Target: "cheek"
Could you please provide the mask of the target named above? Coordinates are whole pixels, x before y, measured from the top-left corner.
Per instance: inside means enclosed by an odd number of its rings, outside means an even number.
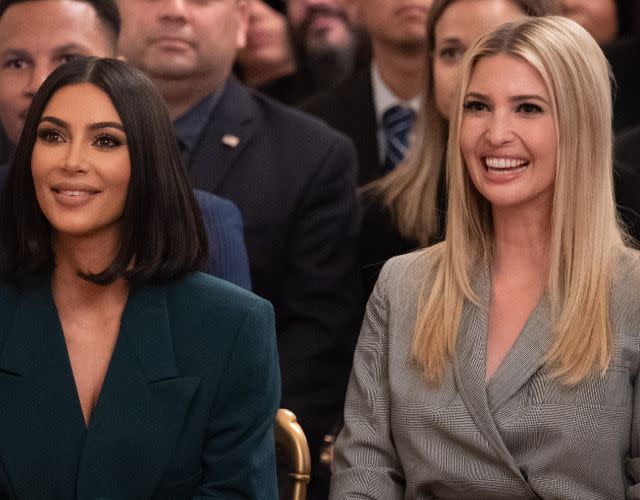
[[[124,199],[126,197],[131,179],[131,172],[129,156],[127,153],[118,161],[118,167],[112,171],[109,181],[120,193]]]
[[[446,119],[449,119],[451,112],[451,102],[453,97],[455,78],[456,73],[457,75],[457,68],[449,67],[437,62],[434,66],[434,89],[436,105],[440,115]]]
[[[467,118],[463,118],[460,130],[460,148],[466,167],[472,178],[474,178],[481,173],[479,171],[481,167],[478,163],[475,154],[476,147],[481,133],[479,125],[475,120],[471,120]]]

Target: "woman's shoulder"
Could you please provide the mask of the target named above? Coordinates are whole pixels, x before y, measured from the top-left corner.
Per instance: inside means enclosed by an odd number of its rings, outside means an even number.
[[[384,265],[379,277],[378,284],[386,289],[388,293],[400,292],[404,296],[415,293],[415,295],[435,276],[435,272],[440,261],[444,248],[443,243],[439,243],[435,245],[391,258]]]
[[[640,251],[626,247],[621,249],[616,259],[610,296],[612,317],[615,323],[626,332],[636,332],[640,331],[640,302],[638,298],[640,295]]]
[[[241,349],[248,357],[256,350],[270,351],[275,348],[275,322],[273,308],[268,301],[233,284],[212,276],[200,273],[191,273],[164,286],[167,313],[176,356],[179,365],[188,366],[197,371],[197,366],[206,371],[214,356],[225,356],[234,349]],[[240,346],[237,339],[242,339]]]
[[[614,286],[623,287],[640,287],[640,251],[630,247],[622,247],[618,253],[615,263],[614,274]]]
[[[243,320],[247,314],[255,311],[266,314],[272,314],[273,308],[268,301],[250,292],[227,281],[200,272],[190,273],[179,279],[172,282],[166,286],[167,304],[174,314],[185,314],[197,317],[209,317],[216,320],[239,321]]]

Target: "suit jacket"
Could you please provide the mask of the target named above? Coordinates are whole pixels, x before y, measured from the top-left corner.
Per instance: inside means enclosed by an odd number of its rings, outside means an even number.
[[[227,82],[196,149],[191,155],[189,169],[196,188],[215,193],[232,200],[242,213],[254,292],[272,302],[276,316],[283,385],[283,405],[296,413],[307,435],[313,452],[319,447],[323,435],[341,414],[357,331],[359,297],[355,261],[358,226],[358,209],[355,191],[356,163],[353,148],[348,139],[316,120],[252,91],[231,78]]]
[[[640,360],[640,308],[637,299],[640,288],[640,257],[634,250],[623,249],[614,277],[610,302],[614,339],[613,357],[604,377],[595,376],[570,387],[553,380],[543,362],[552,339],[549,301],[543,298],[528,320],[516,342],[488,383],[484,381],[490,276],[487,268],[480,270],[473,285],[481,304],[464,303],[456,353],[440,386],[432,387],[423,382],[409,354],[419,295],[425,280],[430,287],[434,277],[434,256],[441,246],[437,246],[393,259],[384,267],[369,304],[356,352],[345,408],[345,426],[337,441],[331,498],[408,499],[420,498],[519,499],[532,498],[587,499],[640,498],[640,381],[637,377]]]
[[[0,415],[0,497],[29,499],[172,498],[276,499],[273,423],[279,400],[279,375],[272,307],[267,302],[235,286],[197,272],[169,284],[144,286],[131,291],[121,322],[120,331],[96,407],[86,429],[61,327],[48,279],[36,279],[22,286],[0,284],[0,397],[4,401]]]
[[[321,119],[334,128],[342,132],[353,140],[358,156],[359,171],[358,182],[359,187],[383,176],[387,171],[380,161],[377,133],[377,124],[373,99],[370,67],[367,65],[341,84],[336,88],[318,95],[301,105],[301,109]]]
[[[618,213],[623,224],[628,233],[635,241],[634,246],[640,246],[640,165],[636,162],[624,163],[622,162],[616,162],[614,169],[614,188]]]
[[[613,122],[614,130],[619,131],[635,126],[640,125],[640,96],[637,90],[640,86],[640,69],[638,65],[637,56],[640,51],[640,37],[617,41],[603,48],[611,67],[615,82],[613,95],[614,99]]]
[[[201,210],[209,244],[209,254],[207,262],[203,270],[212,275],[228,281],[248,290],[252,290],[247,251],[245,247],[242,216],[238,208],[233,202],[207,192],[195,190],[195,195]]]
[[[242,217],[237,207],[230,201],[206,192],[195,190],[195,195],[201,210],[209,245],[209,254],[202,270],[207,273],[233,283],[251,291],[251,283],[247,253],[244,242]],[[0,191],[3,190],[9,170],[9,165],[0,165]],[[180,223],[176,219],[173,223]]]

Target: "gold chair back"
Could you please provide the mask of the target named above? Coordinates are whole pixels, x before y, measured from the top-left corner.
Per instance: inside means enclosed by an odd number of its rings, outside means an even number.
[[[310,480],[311,465],[310,454],[307,440],[301,427],[297,421],[295,414],[289,410],[281,408],[277,411],[275,426],[275,442],[285,450],[290,464],[292,464],[293,472],[289,473],[289,477],[292,481],[292,500],[306,500],[306,494],[307,484]]]

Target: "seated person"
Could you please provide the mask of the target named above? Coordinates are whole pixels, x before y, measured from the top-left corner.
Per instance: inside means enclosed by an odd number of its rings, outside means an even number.
[[[18,141],[30,103],[42,82],[59,65],[71,59],[82,56],[115,57],[117,40],[120,29],[120,16],[114,0],[5,0],[0,3],[0,52],[2,59],[0,67],[0,120],[11,150]],[[230,201],[205,192],[197,192],[197,200],[202,211],[210,248],[209,258],[203,264],[203,270],[246,288],[251,289],[248,260],[243,235],[243,222],[239,209]],[[0,185],[4,181],[8,168],[6,162],[10,155],[0,139]],[[182,223],[172,217],[167,223]],[[46,33],[48,36],[34,36],[34,33]]]
[[[472,499],[557,498],[640,498],[640,416],[636,410],[640,353],[640,254],[624,246],[613,199],[612,170],[611,91],[607,61],[595,40],[574,21],[551,15],[507,24],[482,37],[467,54],[460,71],[460,80],[452,105],[447,157],[448,211],[444,241],[428,249],[392,259],[384,266],[369,302],[356,353],[345,406],[345,425],[337,441],[331,498],[401,499],[406,498]]]
[[[207,238],[199,209],[182,164],[169,116],[155,87],[142,73],[115,59],[81,58],[55,69],[35,95],[23,129],[1,199],[0,256],[0,395],[5,403],[0,414],[0,497],[5,498],[252,498],[269,500],[277,498],[273,425],[281,394],[273,308],[268,302],[223,280],[195,272],[207,252]],[[166,223],[176,216],[181,224]]]

